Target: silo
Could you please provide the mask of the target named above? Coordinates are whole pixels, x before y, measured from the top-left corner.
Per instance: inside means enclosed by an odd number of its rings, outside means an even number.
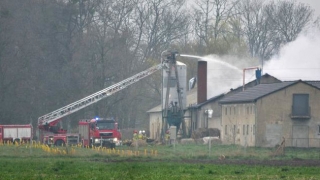
[[[176,104],[183,109],[187,108],[186,107],[186,101],[187,79],[186,81],[187,73],[187,68],[186,64],[182,63],[183,62],[176,61],[176,64],[178,75],[181,97],[182,104],[180,106],[179,104],[178,93],[177,89],[176,70],[174,66],[172,66],[171,74],[169,78],[169,69],[165,68],[163,70],[163,80],[162,99],[162,108],[165,109],[166,99],[167,87],[168,83],[167,83],[169,80],[169,99],[167,103],[170,108],[172,102],[173,104],[178,103]]]

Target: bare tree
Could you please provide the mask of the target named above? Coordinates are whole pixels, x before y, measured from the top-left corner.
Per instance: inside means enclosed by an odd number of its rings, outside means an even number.
[[[272,1],[267,4],[260,0],[245,0],[240,3],[238,7],[242,13],[242,18],[243,30],[247,40],[247,42],[251,56],[259,58],[262,61],[267,60],[273,55],[277,53],[281,45],[285,44],[294,40],[303,29],[307,27],[311,20],[312,14],[312,10],[307,6],[303,4],[292,1],[278,1],[276,2]]]
[[[197,5],[198,6],[197,9],[194,9],[195,23],[195,32],[197,36],[198,36],[200,40],[200,44],[202,44],[202,42],[206,43],[203,45],[207,45],[209,42],[210,33],[209,30],[212,29],[212,25],[209,24],[210,18],[214,8],[211,4],[210,0],[203,0],[199,1],[199,0],[195,2]]]
[[[313,12],[314,11],[310,8],[311,7],[301,3],[297,3],[296,1],[279,1],[276,3],[273,1],[265,6],[265,10],[269,20],[272,27],[273,32],[279,33],[282,37],[282,42],[287,43],[293,41],[298,35],[307,25],[311,23]]]
[[[244,0],[246,1],[242,1],[239,5],[240,12],[242,12],[242,16],[241,21],[243,25],[243,31],[246,37],[249,50],[250,54],[254,57],[258,57],[259,55],[259,51],[261,46],[261,42],[266,39],[265,38],[261,37],[265,35],[263,29],[265,27],[269,27],[267,26],[262,27],[264,26],[262,25],[266,25],[266,19],[263,15],[263,5],[261,0]]]
[[[213,43],[217,43],[218,39],[225,39],[229,34],[229,26],[230,28],[229,20],[235,16],[235,12],[234,10],[235,6],[239,1],[216,0],[198,0],[195,2],[196,6],[192,9],[194,9],[195,23],[195,32],[200,40],[199,42],[201,45],[203,41],[205,46],[209,46]]]

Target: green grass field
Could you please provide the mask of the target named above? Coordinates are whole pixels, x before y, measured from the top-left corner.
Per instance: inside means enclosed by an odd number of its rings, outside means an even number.
[[[179,179],[183,180],[192,179],[299,179],[320,179],[319,164],[314,165],[307,163],[320,161],[320,149],[286,149],[285,155],[281,156],[271,156],[274,149],[264,148],[245,148],[237,146],[227,146],[221,145],[212,147],[210,153],[207,145],[178,145],[174,147],[170,146],[152,146],[136,148],[123,146],[115,150],[99,149],[89,149],[77,147],[48,147],[41,145],[35,145],[31,146],[25,145],[0,145],[0,179],[69,179],[112,179],[116,180],[121,179],[138,179],[151,180]],[[223,161],[218,159],[222,154],[226,157]],[[283,165],[276,162],[287,162]],[[295,164],[290,164],[291,160]]]

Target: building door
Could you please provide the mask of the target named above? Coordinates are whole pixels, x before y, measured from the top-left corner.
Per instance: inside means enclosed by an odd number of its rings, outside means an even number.
[[[305,125],[293,125],[292,128],[292,138],[293,136],[292,142],[292,146],[295,147],[309,147],[309,127]]]
[[[282,134],[283,130],[283,126],[280,124],[267,124],[266,127],[266,140],[267,140],[265,145],[269,147],[273,147],[281,143],[283,135]]]

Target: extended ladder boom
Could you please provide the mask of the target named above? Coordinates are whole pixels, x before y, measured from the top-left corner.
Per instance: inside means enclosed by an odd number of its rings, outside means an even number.
[[[91,95],[84,98],[54,111],[42,116],[38,118],[38,126],[41,127],[57,122],[58,120],[79,110],[99,101],[115,93],[144,78],[163,68],[165,64],[161,63],[135,75],[120,82],[104,89]]]

